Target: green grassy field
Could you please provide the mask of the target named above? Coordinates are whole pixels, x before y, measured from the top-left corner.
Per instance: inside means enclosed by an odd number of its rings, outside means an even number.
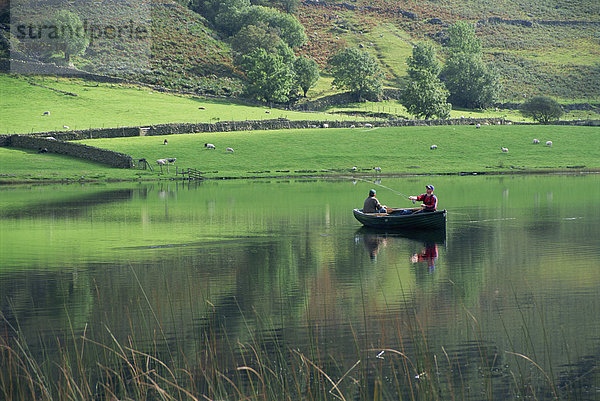
[[[207,178],[240,177],[265,177],[351,175],[376,175],[372,167],[381,167],[381,175],[412,174],[440,174],[465,172],[496,173],[563,171],[600,171],[600,129],[591,127],[547,126],[508,126],[484,126],[480,129],[470,126],[288,130],[189,134],[165,136],[100,139],[80,141],[88,145],[114,150],[152,161],[162,158],[177,158],[176,168],[194,168],[202,171]],[[5,182],[38,182],[62,180],[72,181],[87,180],[93,181],[175,179],[175,166],[162,170],[153,162],[154,170],[116,169],[63,156],[0,147],[0,181]],[[217,150],[208,150],[203,147],[206,142],[216,144]],[[532,145],[533,138],[538,138],[543,144]],[[548,139],[554,143],[552,147],[543,145]],[[509,153],[501,152],[500,147],[508,147]],[[226,152],[225,147],[232,147],[236,152]],[[430,150],[431,144],[437,144],[437,150]],[[168,145],[163,145],[164,138],[168,138]]]
[[[256,120],[282,118],[293,120],[337,120],[350,119],[346,116],[321,113],[308,113],[289,111],[258,106],[251,106],[231,100],[215,98],[206,98],[158,92],[148,88],[114,84],[98,84],[93,82],[55,77],[22,77],[0,74],[0,86],[2,93],[0,100],[0,134],[25,133],[109,127],[132,126],[180,122],[208,122]],[[28,81],[51,88],[77,94],[77,96],[71,96],[38,86],[31,85]],[[50,115],[43,116],[44,111],[50,111]]]

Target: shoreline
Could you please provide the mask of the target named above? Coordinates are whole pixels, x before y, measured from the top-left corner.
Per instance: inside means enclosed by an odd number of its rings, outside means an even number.
[[[194,182],[227,180],[252,180],[275,179],[362,179],[369,178],[373,179],[382,178],[399,178],[433,176],[476,176],[523,175],[548,175],[552,174],[563,175],[600,174],[600,168],[580,169],[565,169],[524,170],[506,171],[472,172],[440,173],[425,173],[421,174],[411,173],[392,173],[373,175],[351,175],[347,174],[317,175],[284,175],[252,176],[206,177],[198,180],[181,177],[177,177],[144,179],[86,179],[74,180],[54,179],[46,180],[43,178],[28,180],[25,179],[12,181],[0,179],[0,187],[15,185],[23,185],[36,184],[41,185],[68,184],[101,183],[111,184],[115,183],[138,182],[136,183],[149,182],[171,181]]]

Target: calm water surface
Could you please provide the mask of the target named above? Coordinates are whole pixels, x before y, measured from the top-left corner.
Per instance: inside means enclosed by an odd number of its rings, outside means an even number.
[[[414,381],[420,381],[419,355],[431,355],[442,399],[513,399],[535,394],[535,398],[600,400],[600,175],[553,175],[545,176],[497,176],[386,178],[379,180],[297,180],[243,181],[63,186],[0,187],[0,331],[9,337],[19,330],[35,357],[48,362],[57,357],[48,343],[66,333],[102,338],[108,331],[121,341],[134,337],[138,347],[151,349],[159,337],[163,346],[194,355],[204,346],[197,339],[210,330],[217,351],[229,355],[226,360],[231,370],[250,362],[231,349],[237,344],[260,344],[268,349],[280,347],[317,358],[322,368],[337,381],[348,371],[343,384],[372,389],[373,382],[352,381],[356,362],[367,370],[365,377],[376,377],[374,365],[384,373],[402,360],[389,350],[401,351],[414,366]],[[376,232],[362,229],[350,210],[361,205],[370,188],[376,188],[381,202],[393,207],[412,206],[403,195],[420,194],[427,183],[435,184],[440,207],[449,210],[446,233],[418,234]],[[410,398],[410,389],[389,384],[386,393]]]

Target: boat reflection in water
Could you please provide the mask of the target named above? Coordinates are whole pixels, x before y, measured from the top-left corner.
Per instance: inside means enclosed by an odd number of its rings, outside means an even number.
[[[356,231],[356,242],[363,242],[371,260],[376,261],[378,252],[383,248],[387,246],[390,241],[404,238],[422,244],[422,248],[420,252],[413,254],[410,258],[411,263],[426,263],[431,273],[435,268],[435,263],[438,257],[438,245],[445,245],[446,239],[446,229],[429,231],[413,230],[385,230],[367,227],[362,227]]]

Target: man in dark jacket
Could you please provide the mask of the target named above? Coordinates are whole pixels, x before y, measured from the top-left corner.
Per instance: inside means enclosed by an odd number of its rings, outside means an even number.
[[[363,210],[364,213],[387,213],[387,209],[385,205],[381,205],[375,196],[377,192],[373,189],[370,189],[368,198],[364,201]]]

